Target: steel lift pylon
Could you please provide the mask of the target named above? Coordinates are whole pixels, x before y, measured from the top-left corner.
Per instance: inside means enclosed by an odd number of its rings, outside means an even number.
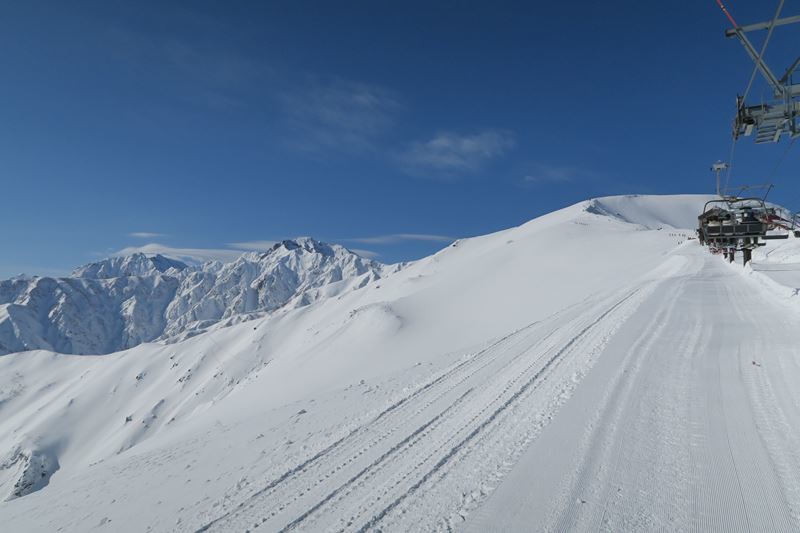
[[[784,135],[794,138],[800,136],[800,125],[798,121],[800,114],[800,84],[793,83],[793,75],[800,65],[800,56],[795,60],[779,79],[756,50],[747,36],[747,33],[796,23],[800,22],[800,15],[776,19],[772,21],[739,26],[728,12],[726,8],[719,2],[734,27],[725,31],[726,38],[737,37],[749,56],[754,62],[758,70],[773,90],[774,98],[773,102],[749,105],[742,96],[737,96],[737,113],[734,123],[734,138],[755,134],[755,140],[757,144],[778,142]]]

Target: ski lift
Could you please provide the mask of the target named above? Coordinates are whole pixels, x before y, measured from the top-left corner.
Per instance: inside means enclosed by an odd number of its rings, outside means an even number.
[[[770,228],[769,218],[771,213],[762,198],[740,198],[728,197],[708,201],[705,205],[702,214],[698,216],[698,226],[697,233],[700,243],[709,247],[713,253],[723,253],[728,260],[733,262],[736,251],[742,251],[744,264],[748,263],[751,259],[753,249],[767,244],[761,241],[773,238],[786,238],[767,235]]]
[[[755,140],[757,144],[778,142],[786,134],[793,140],[800,136],[800,84],[794,84],[793,75],[800,65],[800,57],[787,69],[779,80],[764,61],[764,54],[773,32],[776,27],[800,22],[800,16],[779,18],[785,1],[781,0],[773,18],[768,22],[739,26],[721,0],[716,1],[733,26],[725,32],[726,37],[737,37],[747,53],[755,64],[748,84],[743,96],[737,96],[737,113],[734,120],[731,158],[737,140],[742,136],[749,136],[755,133]],[[728,260],[732,262],[737,251],[743,251],[744,265],[750,261],[753,249],[766,245],[765,240],[788,238],[791,232],[798,236],[797,216],[775,206],[768,206],[765,201],[773,185],[745,186],[732,195],[727,190],[721,191],[720,174],[727,170],[726,183],[733,165],[719,161],[710,168],[716,173],[718,199],[707,202],[698,218],[698,240],[709,247],[713,253],[723,253]],[[761,73],[773,90],[774,98],[771,102],[748,106],[747,99],[757,71]],[[756,51],[746,34],[758,30],[769,30],[760,52]],[[752,192],[746,197],[740,196],[751,189],[767,189],[762,198],[752,197]]]

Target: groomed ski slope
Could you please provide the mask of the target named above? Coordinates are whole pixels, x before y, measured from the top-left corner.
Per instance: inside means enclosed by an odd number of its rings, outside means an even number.
[[[796,311],[776,302],[729,265],[692,245],[680,252],[688,261],[681,270],[663,279],[609,341],[597,363],[545,431],[528,447],[499,487],[469,521],[468,531],[520,531],[534,528],[551,531],[648,531],[663,530],[726,531],[798,531],[800,510],[800,368]]]
[[[0,452],[23,449],[60,465],[44,488],[0,505],[0,523],[10,531],[423,531],[638,530],[797,531],[800,524],[800,363],[797,303],[774,287],[775,281],[712,256],[687,237],[705,196],[607,198],[582,203],[497,234],[465,240],[365,288],[266,320],[246,323],[168,346],[146,345],[108,356],[83,357],[31,352],[0,357]]]

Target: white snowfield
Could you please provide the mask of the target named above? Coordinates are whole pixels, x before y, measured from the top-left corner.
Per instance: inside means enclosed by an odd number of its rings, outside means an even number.
[[[729,265],[689,239],[705,195],[616,197],[587,201],[488,236],[462,240],[436,254],[359,287],[292,310],[205,333],[174,344],[147,344],[105,356],[78,356],[39,351],[0,356],[0,500],[0,531],[509,531],[598,530],[800,531],[800,334],[800,306],[770,270],[792,263],[793,238],[761,251],[753,268]]]

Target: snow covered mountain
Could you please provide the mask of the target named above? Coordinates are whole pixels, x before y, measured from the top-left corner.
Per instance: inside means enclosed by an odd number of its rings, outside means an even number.
[[[76,277],[90,279],[107,279],[134,276],[148,276],[162,273],[175,276],[188,267],[185,263],[157,254],[153,256],[148,256],[142,253],[136,253],[128,256],[114,257],[85,265],[73,271],[71,277]]]
[[[142,254],[111,258],[79,267],[67,278],[15,278],[0,282],[0,355],[25,350],[43,349],[72,354],[105,354],[129,348],[145,342],[191,335],[215,325],[227,325],[281,309],[290,309],[360,287],[372,280],[379,279],[385,270],[382,264],[361,257],[340,246],[325,244],[308,238],[280,242],[266,253],[246,253],[230,264],[212,262],[193,267],[161,255],[149,256]]]
[[[42,350],[0,356],[0,501],[0,523],[10,531],[272,531],[603,530],[799,530],[798,391],[796,308],[768,299],[753,278],[758,272],[722,262],[689,238],[706,195],[612,197],[586,201],[494,234],[457,241],[436,254],[393,271],[343,256],[335,264],[355,261],[338,275],[324,246],[308,242],[281,245],[268,256],[248,255],[236,263],[185,269],[172,276],[182,288],[199,287],[191,323],[202,323],[209,314],[232,322],[248,309],[277,306],[259,287],[282,287],[283,312],[265,313],[253,321],[210,330],[173,343],[148,343],[101,357],[81,357]],[[758,259],[767,263],[771,250],[798,248],[791,240],[771,243]],[[780,255],[782,275],[791,265],[788,251]],[[234,310],[224,318],[222,299]]]

